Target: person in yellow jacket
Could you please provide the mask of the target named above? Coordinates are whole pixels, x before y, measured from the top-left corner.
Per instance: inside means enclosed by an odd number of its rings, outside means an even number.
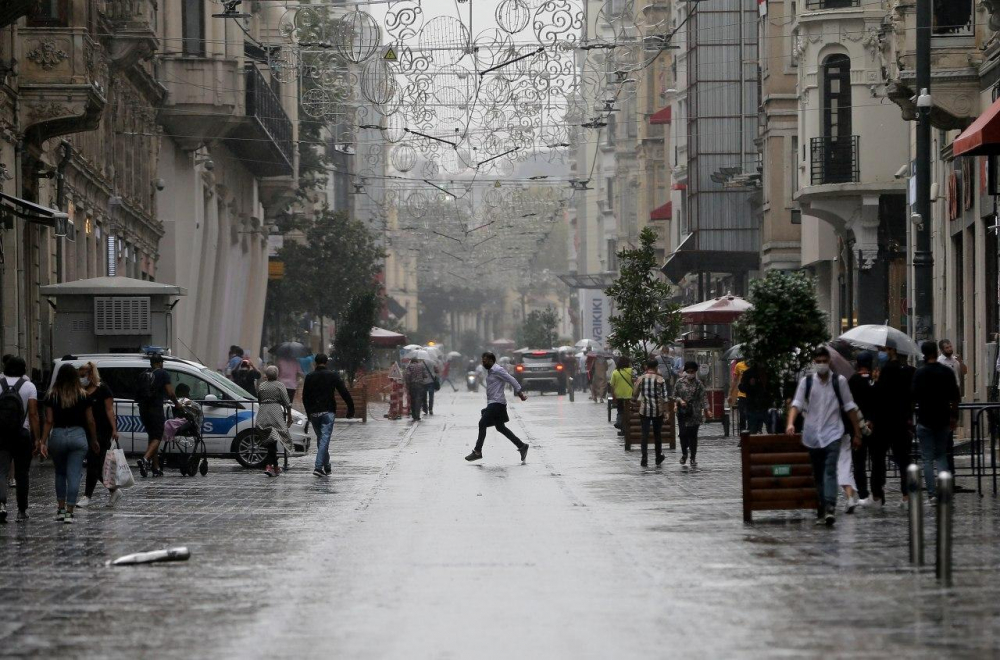
[[[619,436],[624,435],[623,416],[626,402],[632,398],[633,390],[633,373],[630,360],[627,356],[622,356],[615,361],[617,366],[612,375],[610,384],[612,394],[615,400],[617,408],[617,418],[615,424]]]

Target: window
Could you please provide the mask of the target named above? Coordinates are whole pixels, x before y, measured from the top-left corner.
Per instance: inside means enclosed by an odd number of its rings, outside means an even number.
[[[609,177],[606,180],[606,205],[608,211],[612,211],[615,207],[614,202],[614,179]]]
[[[203,0],[182,0],[182,28],[183,50],[184,54],[190,56],[202,56],[206,55],[205,43],[204,7]]]
[[[186,397],[196,401],[204,401],[209,394],[214,395],[218,400],[231,399],[226,393],[201,378],[190,373],[168,369],[173,387],[178,397],[186,396]]]
[[[794,194],[799,188],[799,163],[798,159],[799,145],[799,139],[797,135],[791,137],[791,165],[790,169],[791,173],[791,193]]]
[[[136,379],[147,369],[140,367],[106,367],[98,364],[98,367],[102,382],[108,386],[116,398],[135,400],[136,392]]]
[[[615,144],[616,138],[616,117],[613,113],[608,115],[607,122],[607,144],[611,145]]]
[[[37,9],[28,16],[27,24],[31,27],[69,27],[69,0],[41,0],[37,5]]]
[[[851,135],[852,128],[851,121],[851,109],[850,58],[845,55],[832,55],[825,60],[823,66],[823,136],[835,142],[840,137],[846,137]]]
[[[933,36],[974,36],[974,0],[934,0],[932,30]]]

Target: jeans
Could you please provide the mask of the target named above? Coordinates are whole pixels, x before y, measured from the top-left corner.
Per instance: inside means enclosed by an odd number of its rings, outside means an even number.
[[[838,482],[837,468],[841,446],[839,440],[821,448],[808,448],[817,493],[818,509],[823,512],[835,509],[837,500]]]
[[[425,413],[433,413],[435,388],[433,381],[424,385],[425,388],[423,397],[422,408]]]
[[[649,432],[651,427],[653,432],[655,455],[658,457],[662,455],[662,439],[661,435],[663,418],[659,416],[655,417],[640,416],[640,421],[642,433],[641,440],[641,451],[643,459],[647,457]]]
[[[699,425],[679,425],[678,429],[682,452],[682,456],[690,456],[691,460],[696,460],[698,445],[698,435]]]
[[[948,470],[948,449],[952,434],[950,428],[935,429],[918,424],[916,428],[916,434],[920,446],[926,491],[930,497],[935,497],[935,477],[939,472]]]
[[[315,462],[314,469],[322,470],[330,465],[330,460],[329,447],[336,414],[332,412],[327,412],[310,415],[310,419],[318,434],[317,451]]]
[[[53,428],[48,441],[48,450],[53,462],[55,470],[55,485],[57,500],[61,502],[65,501],[67,506],[75,506],[78,498],[79,487],[82,476],[83,462],[88,450],[87,434],[82,427]]]
[[[14,473],[16,481],[16,488],[17,506],[20,511],[26,511],[28,506],[29,478],[29,471],[33,450],[30,433],[27,429],[23,429],[17,438],[4,438],[3,447],[0,451],[0,503],[6,503],[8,495],[8,480],[11,460],[14,464]]]
[[[767,420],[768,411],[764,410],[750,409],[748,405],[746,413],[748,430],[749,434],[759,434],[763,431],[765,423]]]

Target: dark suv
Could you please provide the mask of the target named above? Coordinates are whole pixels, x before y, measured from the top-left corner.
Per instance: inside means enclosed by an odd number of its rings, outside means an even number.
[[[559,360],[558,354],[554,349],[534,350],[516,352],[514,360],[514,376],[524,389],[542,392],[549,391],[555,391],[562,396],[566,393],[567,385],[567,376],[563,365]]]

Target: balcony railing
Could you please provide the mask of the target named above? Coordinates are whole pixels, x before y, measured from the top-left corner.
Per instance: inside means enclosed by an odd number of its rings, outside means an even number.
[[[287,166],[291,167],[294,161],[293,129],[292,123],[283,109],[280,99],[270,87],[264,77],[255,65],[249,63],[246,68],[246,116],[257,121],[260,127],[269,137],[284,159]]]
[[[819,10],[838,9],[856,7],[860,5],[860,0],[807,0],[806,4],[807,10]]]
[[[834,138],[811,138],[811,185],[847,183],[856,183],[860,181],[859,146],[859,136],[850,136]]]

